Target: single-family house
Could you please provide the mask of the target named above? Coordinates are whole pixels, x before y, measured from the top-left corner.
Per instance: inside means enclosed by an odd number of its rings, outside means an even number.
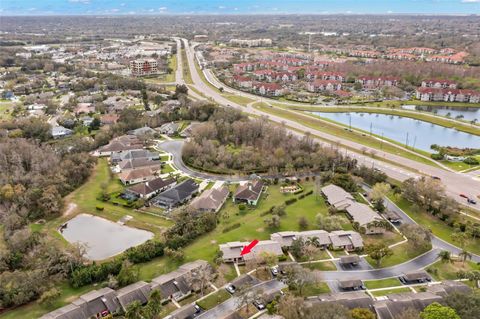
[[[349,206],[346,207],[346,211],[349,217],[362,228],[364,229],[366,234],[380,234],[385,232],[385,227],[377,227],[377,222],[383,221],[385,220],[369,206],[365,204],[356,202],[352,202]]]
[[[181,183],[174,186],[174,187],[162,192],[151,200],[152,204],[166,209],[170,209],[174,207],[182,204],[186,202],[192,198],[199,190],[199,185],[195,181],[191,179],[187,179]]]
[[[122,171],[141,168],[146,167],[150,167],[159,171],[161,167],[161,162],[158,160],[150,160],[146,158],[137,158],[135,159],[127,159],[123,160],[117,164],[118,170]]]
[[[260,179],[256,179],[239,186],[235,192],[233,196],[233,203],[244,203],[255,206],[257,205],[261,195],[263,191],[264,185],[263,181]]]
[[[354,197],[349,193],[342,188],[333,184],[331,184],[326,186],[321,189],[322,194],[326,197],[328,204],[334,207],[339,210],[344,210],[355,201]]]
[[[160,134],[173,135],[178,132],[179,126],[179,124],[174,122],[168,122],[170,123],[166,123],[160,126],[157,130]]]
[[[340,304],[349,309],[360,308],[373,309],[373,299],[369,295],[364,292],[360,291],[353,292],[343,292],[323,294],[313,297],[307,299],[306,301],[307,305],[312,305],[318,303],[331,303]]]
[[[248,242],[231,242],[224,244],[220,244],[219,247],[223,255],[222,256],[224,262],[232,262],[242,264],[249,260],[255,259],[256,257],[260,256],[264,253],[267,253],[279,256],[283,255],[283,252],[281,248],[281,244],[279,242],[271,240],[266,240],[260,241],[251,250],[251,252],[242,256],[241,253],[244,247],[248,245]]]
[[[395,319],[398,313],[402,313],[406,309],[410,308],[419,313],[424,310],[424,308],[434,302],[441,302],[443,298],[441,296],[428,292],[420,292],[416,293],[410,292],[403,293],[391,294],[387,295],[385,299],[375,301],[374,306],[376,314],[378,319]]]
[[[176,180],[172,178],[163,179],[159,177],[146,182],[136,184],[126,189],[126,192],[132,194],[137,197],[142,198],[148,199],[172,187],[176,184]]]
[[[192,200],[190,206],[200,211],[205,212],[213,212],[215,213],[219,211],[225,202],[230,193],[228,187],[224,186],[219,188],[213,188],[206,190],[199,196]]]
[[[143,126],[145,127],[141,127],[134,130],[129,131],[128,134],[134,135],[137,136],[153,136],[156,132],[155,130],[147,126]]]
[[[308,231],[304,231],[300,232],[292,231],[277,232],[270,235],[270,240],[276,241],[280,243],[282,247],[290,247],[294,240],[301,239],[305,241],[310,241],[319,247],[324,249],[328,247],[331,243],[328,232],[324,230],[310,230]]]
[[[159,153],[153,152],[147,151],[149,150],[139,149],[133,149],[135,150],[120,151],[116,151],[111,154],[110,162],[113,164],[117,164],[123,162],[123,161],[138,160],[142,159],[145,160],[153,161],[157,161],[161,158],[160,157]]]
[[[364,245],[363,244],[363,240],[359,233],[352,231],[337,230],[339,231],[332,231],[330,234],[331,245],[332,249],[338,250],[339,249],[343,249],[349,251],[354,251],[358,249],[362,249]]]
[[[159,167],[141,167],[143,168],[132,169],[123,171],[118,175],[123,184],[128,185],[144,182],[154,179],[160,171]]]
[[[51,134],[54,139],[63,138],[69,136],[73,134],[73,131],[62,126],[53,126],[51,130]]]
[[[143,143],[136,136],[132,135],[124,135],[113,139],[106,145],[99,147],[94,153],[95,156],[110,156],[113,152],[118,153],[133,150],[143,150]]]

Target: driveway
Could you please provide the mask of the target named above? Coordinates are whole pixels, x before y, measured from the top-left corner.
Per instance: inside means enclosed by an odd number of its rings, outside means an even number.
[[[232,297],[226,301],[216,307],[209,310],[197,317],[203,319],[210,319],[223,318],[227,316],[236,311],[239,307],[238,302],[239,302],[237,297]],[[286,286],[282,282],[275,280],[269,280],[271,281],[263,282],[252,287],[251,290],[252,293],[273,293],[279,291]]]

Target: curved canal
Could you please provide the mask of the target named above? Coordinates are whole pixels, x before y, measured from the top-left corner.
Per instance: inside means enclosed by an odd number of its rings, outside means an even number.
[[[429,152],[433,152],[430,147],[433,143],[442,146],[451,146],[461,148],[480,148],[480,137],[475,135],[457,131],[457,130],[414,119],[399,116],[369,113],[344,112],[340,113],[318,112],[308,112],[310,113],[355,128],[363,130],[367,132],[393,140],[408,146]]]

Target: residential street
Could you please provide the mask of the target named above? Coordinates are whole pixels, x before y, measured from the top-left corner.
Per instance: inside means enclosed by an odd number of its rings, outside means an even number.
[[[233,297],[214,308],[204,313],[197,317],[203,319],[210,319],[223,318],[227,316],[235,311],[239,308],[238,299],[237,297]],[[251,288],[252,293],[269,293],[279,291],[286,286],[282,282],[275,280],[271,280],[269,281],[261,283]]]

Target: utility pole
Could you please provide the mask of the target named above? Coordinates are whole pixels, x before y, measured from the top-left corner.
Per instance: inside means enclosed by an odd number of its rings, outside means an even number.
[[[416,134],[414,137],[414,140],[412,148],[415,149],[416,139]]]
[[[384,134],[383,131],[381,135],[380,150],[383,150],[383,144]]]
[[[372,136],[373,124],[371,121],[370,128],[370,136]]]
[[[349,113],[349,130],[352,131],[351,122],[351,113]]]
[[[408,149],[408,143],[409,135],[407,131],[406,136],[406,146]]]

